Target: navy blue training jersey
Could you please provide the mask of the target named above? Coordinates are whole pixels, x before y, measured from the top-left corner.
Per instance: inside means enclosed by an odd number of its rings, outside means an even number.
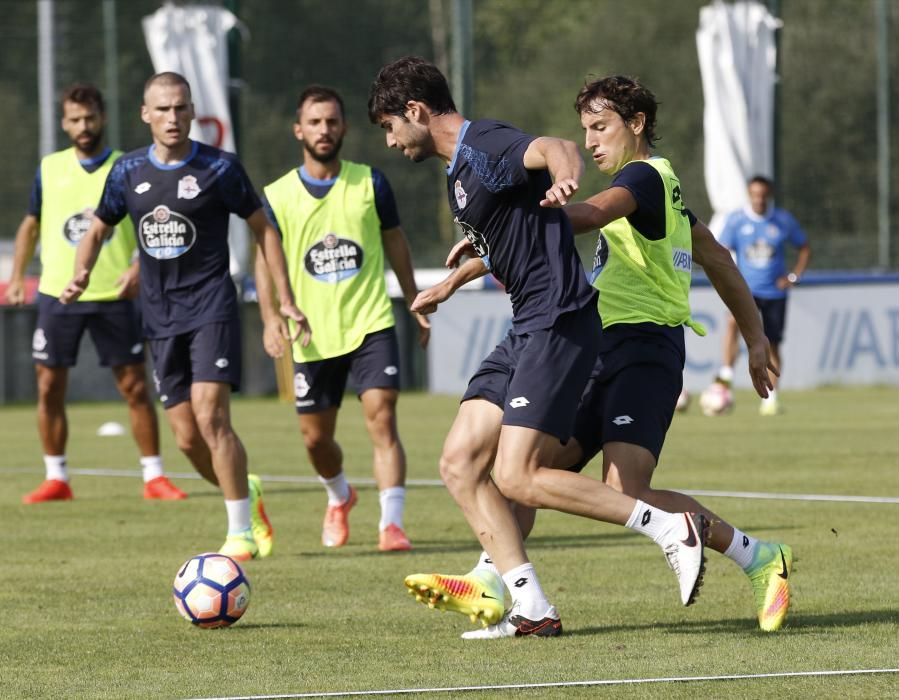
[[[228,220],[230,212],[247,218],[262,206],[245,171],[235,155],[194,141],[191,153],[181,164],[163,165],[153,157],[153,147],[136,150],[121,157],[112,168],[95,214],[107,224],[114,225],[128,215],[133,219],[140,254],[140,297],[146,336],[152,339],[178,335],[210,323],[231,320],[238,314],[236,291],[229,273]]]
[[[524,153],[535,138],[507,124],[491,120],[466,121],[460,133],[454,157],[447,170],[448,193],[451,210],[485,264],[505,287],[513,307],[513,328],[520,333],[551,327],[559,315],[595,302],[595,292],[590,286],[575,248],[570,222],[560,209],[540,207],[539,203],[553,183],[547,170],[526,170],[523,160]]]

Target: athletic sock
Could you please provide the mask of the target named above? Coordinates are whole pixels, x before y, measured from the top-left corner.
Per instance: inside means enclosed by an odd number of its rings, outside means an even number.
[[[350,495],[349,485],[346,479],[343,470],[337,476],[330,478],[318,477],[319,481],[323,485],[327,492],[329,505],[341,505],[349,499]]]
[[[381,510],[381,516],[379,524],[379,530],[384,531],[391,523],[402,529],[403,525],[403,517],[406,489],[402,486],[386,488],[379,492],[379,498]]]
[[[734,376],[734,370],[732,366],[724,365],[720,369],[716,378],[718,380],[729,385],[733,382]]]
[[[142,475],[144,483],[148,482],[164,475],[162,460],[160,455],[140,457],[140,462],[142,469]]]
[[[243,533],[250,530],[250,506],[249,497],[244,499],[230,500],[225,499],[224,503],[226,508],[228,521],[228,534],[230,535]]]
[[[542,619],[550,606],[549,602],[540,584],[533,566],[529,561],[505,573],[502,577],[507,589],[511,592],[513,605],[518,605],[518,612],[526,618],[534,620]]]
[[[65,482],[69,481],[66,457],[65,455],[52,456],[50,455],[43,455],[45,467],[46,480],[57,480]]]
[[[680,525],[681,519],[680,514],[672,514],[649,505],[637,499],[636,505],[625,526],[626,527],[649,537],[660,546],[672,528]]]
[[[469,573],[489,572],[497,576],[501,575],[492,560],[486,551],[482,551],[477,564]]]
[[[723,554],[745,570],[751,565],[759,541],[734,527],[734,533],[733,538],[731,543]]]

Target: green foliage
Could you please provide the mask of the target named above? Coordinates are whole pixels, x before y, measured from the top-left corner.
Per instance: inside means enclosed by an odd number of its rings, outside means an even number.
[[[447,492],[433,483],[440,446],[456,410],[456,398],[410,394],[400,400],[400,428],[410,460],[406,524],[416,549],[410,554],[386,555],[376,552],[378,500],[370,481],[370,450],[358,402],[347,399],[340,416],[339,434],[349,476],[361,488],[348,546],[326,551],[318,543],[325,498],[304,457],[292,407],[272,401],[237,400],[233,417],[255,470],[266,476],[266,507],[277,531],[274,556],[245,566],[254,590],[247,615],[231,629],[206,631],[191,627],[176,612],[169,592],[178,566],[192,554],[217,548],[224,537],[225,516],[219,493],[205,483],[174,477],[191,499],[174,503],[142,502],[135,452],[129,438],[95,438],[96,427],[108,420],[127,421],[122,403],[70,406],[72,468],[114,469],[129,479],[73,474],[76,501],[25,507],[17,499],[41,478],[32,406],[0,408],[4,432],[0,509],[4,514],[3,584],[0,588],[0,697],[128,698],[222,696],[855,669],[895,668],[896,600],[893,533],[899,526],[897,504],[699,497],[711,508],[746,531],[764,538],[784,538],[796,551],[793,609],[784,630],[770,636],[757,631],[751,592],[744,575],[733,564],[712,552],[703,592],[694,608],[680,607],[674,579],[653,544],[618,527],[550,512],[541,513],[528,549],[548,593],[562,613],[566,634],[558,639],[462,643],[457,637],[471,625],[461,616],[428,611],[405,594],[401,578],[414,571],[465,571],[475,562],[479,547]],[[755,397],[739,392],[734,414],[710,420],[693,411],[675,418],[657,478],[657,487],[800,494],[899,496],[899,445],[895,439],[895,390],[889,389],[826,390],[783,394],[787,413],[776,419],[758,417]],[[545,688],[530,692],[536,697],[595,697],[600,692],[646,698],[755,697],[786,693],[790,698],[896,697],[896,676],[852,676],[640,685],[623,688]],[[188,470],[166,430],[163,451],[171,474]]]
[[[673,160],[689,205],[704,220],[710,216],[703,174],[702,94],[695,41],[699,10],[707,0],[639,0],[567,0],[563,4],[533,0],[480,0],[474,3],[474,58],[475,104],[470,117],[488,116],[509,121],[533,133],[560,135],[581,142],[582,134],[571,105],[577,91],[587,77],[621,72],[641,77],[660,98],[658,153]],[[443,29],[449,34],[450,0],[348,0],[279,2],[240,0],[237,8],[250,36],[241,46],[242,99],[240,112],[242,156],[254,181],[259,188],[296,164],[301,154],[290,130],[296,95],[310,81],[333,85],[346,96],[351,127],[343,155],[382,168],[392,182],[417,265],[441,265],[451,237],[442,171],[436,161],[414,166],[384,147],[382,134],[367,121],[366,106],[369,85],[380,65],[408,53],[435,59],[430,9],[439,6]],[[778,134],[779,202],[794,212],[811,235],[817,268],[862,268],[876,265],[876,0],[781,0],[781,109]],[[0,237],[11,237],[26,207],[38,153],[36,3],[24,0],[0,0],[3,22],[0,32],[0,88],[6,97],[0,104],[0,154],[8,173],[0,190]],[[122,146],[127,150],[147,143],[147,130],[137,117],[143,82],[152,71],[139,21],[161,4],[156,0],[116,2]],[[57,89],[76,78],[105,84],[101,3],[91,0],[56,2]],[[899,119],[891,120],[892,190],[899,181]],[[580,191],[591,194],[609,183],[589,166]],[[890,51],[892,105],[896,110],[899,68],[895,40]],[[891,2],[890,36],[895,38],[899,7]],[[899,258],[899,239],[893,234],[893,267]],[[892,197],[892,219],[899,219],[899,198]]]

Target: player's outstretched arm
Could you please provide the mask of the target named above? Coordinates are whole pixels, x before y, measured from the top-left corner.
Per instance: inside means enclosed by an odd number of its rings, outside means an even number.
[[[90,280],[90,274],[95,264],[103,242],[108,236],[112,228],[98,217],[94,216],[87,231],[81,239],[77,247],[73,278],[64,289],[59,298],[60,302],[64,304],[76,301],[87,288]]]
[[[14,256],[12,273],[6,291],[6,301],[12,305],[24,305],[25,297],[24,277],[27,266],[33,257],[39,236],[39,221],[36,216],[29,214],[24,217],[17,230],[15,240]]]
[[[587,233],[599,229],[617,219],[625,217],[636,211],[637,207],[637,202],[629,190],[623,187],[614,186],[607,189],[582,202],[565,205],[564,210],[570,221],[575,234]]]
[[[584,164],[578,147],[574,142],[559,138],[542,136],[532,141],[525,152],[523,162],[528,170],[548,169],[554,183],[539,204],[545,207],[560,207],[568,203],[577,191],[579,181],[584,171]]]
[[[411,307],[417,296],[418,291],[414,276],[411,252],[406,236],[401,226],[382,230],[382,238],[385,254],[403,293],[407,306]],[[431,325],[425,314],[412,311],[419,328],[419,343],[422,348],[426,348],[429,342]]]
[[[452,272],[443,280],[436,285],[419,293],[410,307],[415,312],[426,314],[434,313],[439,305],[451,297],[463,285],[486,274],[489,270],[480,258],[471,258]]]
[[[257,245],[256,271],[259,271],[260,258],[264,261],[265,275],[257,276],[257,289],[261,278],[263,283],[272,282],[280,303],[279,308],[280,315],[296,322],[296,331],[292,336],[288,334],[283,337],[292,343],[299,339],[304,348],[310,343],[312,331],[306,317],[296,305],[288,275],[286,261],[278,233],[268,221],[261,207],[247,218],[247,222],[256,237]],[[271,287],[266,291],[267,299],[273,299]],[[261,301],[263,295],[261,289],[259,293],[261,313],[263,308]]]
[[[254,273],[258,304],[261,318],[263,322],[263,345],[266,352],[270,357],[279,358],[283,355],[285,346],[290,336],[286,321],[279,312],[271,277],[265,262],[264,253],[258,243],[255,248]]]
[[[729,251],[718,243],[705,224],[697,220],[692,229],[693,259],[702,266],[716,291],[735,319],[747,346],[749,370],[753,385],[759,396],[765,398],[773,387],[769,373],[779,374],[771,358],[769,343],[765,335],[759,313],[746,282],[734,263]]]

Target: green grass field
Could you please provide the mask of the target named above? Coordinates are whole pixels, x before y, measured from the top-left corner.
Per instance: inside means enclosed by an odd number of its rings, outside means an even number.
[[[177,614],[169,592],[177,569],[188,556],[220,547],[225,531],[225,512],[217,491],[199,480],[175,479],[192,497],[180,503],[143,502],[131,437],[96,438],[101,422],[127,419],[121,404],[83,404],[71,407],[69,458],[76,501],[25,507],[18,500],[43,477],[33,406],[1,407],[0,507],[4,537],[0,591],[0,698],[187,698],[612,680],[899,668],[899,503],[701,496],[708,506],[754,536],[787,540],[796,552],[793,607],[785,629],[771,636],[757,631],[749,582],[737,567],[713,551],[699,602],[688,610],[680,606],[674,578],[654,544],[619,527],[549,512],[540,515],[528,549],[549,595],[561,612],[566,632],[562,638],[463,642],[458,635],[471,626],[464,617],[427,610],[404,592],[403,576],[418,571],[464,572],[474,564],[479,548],[447,492],[437,485],[437,457],[457,404],[453,398],[408,394],[401,399],[400,420],[411,473],[405,522],[416,551],[386,555],[377,552],[378,497],[371,480],[370,453],[356,400],[346,401],[339,428],[348,474],[361,490],[348,547],[331,552],[318,544],[325,494],[312,481],[266,480],[266,507],[276,529],[275,556],[245,566],[254,590],[249,611],[233,628],[207,631],[192,627]],[[695,490],[899,498],[899,395],[895,389],[825,390],[784,394],[786,413],[778,419],[757,417],[755,400],[740,392],[734,414],[714,419],[699,417],[697,407],[675,418],[655,485]],[[666,697],[899,698],[899,673],[481,691],[469,697]],[[290,406],[270,400],[236,400],[233,417],[256,472],[273,477],[311,477]],[[174,474],[190,471],[164,427],[166,469]],[[78,469],[112,470],[124,477],[78,474]]]

